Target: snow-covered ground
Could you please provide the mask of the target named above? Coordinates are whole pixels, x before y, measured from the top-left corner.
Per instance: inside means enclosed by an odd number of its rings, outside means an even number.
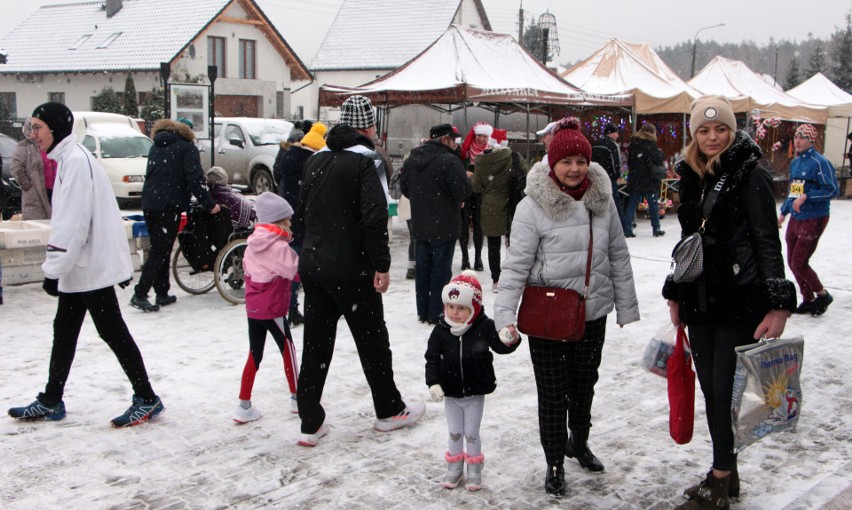
[[[545,461],[538,440],[535,385],[526,344],[512,355],[495,357],[498,389],[487,400],[482,432],[486,460],[483,491],[445,490],[437,485],[445,469],[446,430],[442,405],[428,401],[426,415],[415,427],[390,433],[374,432],[372,403],[349,332],[342,321],[324,399],[331,431],[316,448],[298,447],[299,418],[291,413],[282,362],[270,340],[252,400],[264,413],[262,420],[238,427],[231,419],[248,346],[244,308],[228,304],[216,292],[192,297],[174,286],[178,303],[147,315],[124,305],[125,318],[143,353],[154,386],[167,408],[158,421],[124,431],[110,428],[109,420],[129,406],[131,389],[116,360],[86,320],[65,396],[68,415],[62,422],[20,422],[0,416],[0,509],[60,508],[209,509],[228,508],[514,508],[663,509],[681,502],[681,490],[708,471],[711,455],[701,396],[697,395],[695,437],[689,445],[677,446],[669,437],[665,380],[639,368],[646,342],[669,318],[659,293],[679,230],[673,218],[663,220],[668,236],[653,239],[648,221],[643,219],[629,243],[643,320],[619,330],[611,316],[594,407],[590,446],[607,467],[604,475],[585,473],[573,459],[566,461],[567,497],[556,503],[543,490]],[[798,432],[768,437],[741,453],[739,466],[745,489],[735,508],[762,509],[850,508],[852,497],[852,384],[846,371],[852,354],[852,272],[850,268],[852,201],[834,202],[831,221],[812,262],[836,300],[823,317],[793,316],[785,335],[805,335],[802,415]],[[55,301],[36,284],[5,288],[5,304],[0,309],[0,402],[4,408],[29,403],[46,382]],[[416,321],[413,280],[405,280],[407,229],[399,225],[394,228],[392,282],[385,299],[397,384],[406,399],[427,399],[423,356],[430,329]],[[494,295],[485,283],[486,313],[491,311]],[[121,303],[128,303],[132,289],[119,290]],[[293,331],[301,353],[302,328]]]

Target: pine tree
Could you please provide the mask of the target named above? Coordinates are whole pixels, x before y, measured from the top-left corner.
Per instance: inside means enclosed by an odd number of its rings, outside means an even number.
[[[846,24],[844,28],[838,29],[832,37],[833,44],[831,69],[833,82],[839,87],[848,92],[852,92],[852,12],[846,15]]]
[[[538,60],[541,60],[544,47],[543,32],[540,26],[536,23],[531,23],[524,32],[522,44],[525,49],[534,57]]]
[[[809,59],[809,66],[807,70],[807,76],[811,77],[819,73],[825,74],[828,69],[826,54],[820,45],[817,45],[813,53]]]
[[[122,108],[122,113],[131,117],[136,117],[139,115],[138,108],[137,95],[134,81],[132,75],[128,73],[125,83]]]
[[[111,113],[121,113],[122,109],[121,102],[112,87],[107,86],[103,88],[101,92],[96,96],[93,97],[92,106],[93,111]]]
[[[802,81],[799,68],[798,57],[791,60],[789,69],[788,71],[784,88],[785,90],[789,90],[799,85]]]
[[[158,88],[154,88],[144,99],[141,106],[141,118],[149,122],[152,122],[164,118],[165,113],[164,106],[164,99],[162,90]]]

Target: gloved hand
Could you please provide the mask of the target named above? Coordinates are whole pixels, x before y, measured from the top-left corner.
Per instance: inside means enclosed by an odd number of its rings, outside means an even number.
[[[432,399],[435,402],[441,402],[444,397],[444,392],[439,384],[436,384],[429,387],[429,391]]]
[[[130,284],[132,280],[132,277],[122,282],[119,282],[118,284],[121,289],[123,289],[127,288]]]
[[[514,333],[507,327],[505,327],[500,330],[499,335],[500,340],[506,345],[510,346],[516,343],[519,339],[519,335],[516,337]]]
[[[58,279],[45,278],[43,282],[43,288],[45,292],[51,296],[57,297],[59,295],[58,286]]]

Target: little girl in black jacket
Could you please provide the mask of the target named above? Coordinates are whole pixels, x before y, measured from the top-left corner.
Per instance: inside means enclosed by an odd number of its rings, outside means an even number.
[[[491,350],[500,354],[507,354],[516,350],[520,342],[507,336],[508,344],[503,342],[495,328],[494,322],[484,314],[482,303],[482,289],[474,271],[467,270],[450,281],[443,289],[444,316],[434,328],[429,340],[426,355],[426,382],[433,400],[437,402],[444,400],[449,435],[448,448],[445,457],[449,468],[441,485],[446,488],[456,488],[461,480],[464,463],[467,464],[467,490],[477,490],[481,488],[481,470],[484,459],[482,452],[479,432],[483,412],[485,395],[493,392],[496,387],[496,379],[492,363],[493,357]],[[466,442],[467,451],[463,450]]]

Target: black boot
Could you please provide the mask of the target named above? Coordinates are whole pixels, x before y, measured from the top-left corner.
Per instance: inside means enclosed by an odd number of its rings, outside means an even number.
[[[604,471],[604,466],[589,449],[587,444],[588,430],[584,432],[576,431],[572,431],[567,442],[565,452],[567,457],[572,458],[576,458],[579,463],[583,468],[592,472],[600,472]]]
[[[462,257],[461,270],[463,271],[471,268],[469,257],[469,254],[467,246],[461,246],[460,244]]]
[[[564,470],[562,462],[557,464],[548,464],[545,485],[545,489],[548,494],[557,497],[565,496],[565,489]]]
[[[740,493],[740,482],[736,465],[735,463],[730,475],[728,487],[728,494],[729,498],[738,498]],[[711,480],[712,476],[712,468],[703,481],[684,490],[684,496],[689,499],[697,496],[701,488],[708,484]]]
[[[483,263],[481,259],[481,254],[477,253],[475,258],[474,265],[474,270],[477,271],[483,271],[484,267]]]
[[[728,510],[730,505],[729,486],[731,478],[731,473],[723,478],[717,478],[713,476],[711,472],[707,479],[703,482],[696,495],[692,497],[685,503],[676,507],[675,510]]]

